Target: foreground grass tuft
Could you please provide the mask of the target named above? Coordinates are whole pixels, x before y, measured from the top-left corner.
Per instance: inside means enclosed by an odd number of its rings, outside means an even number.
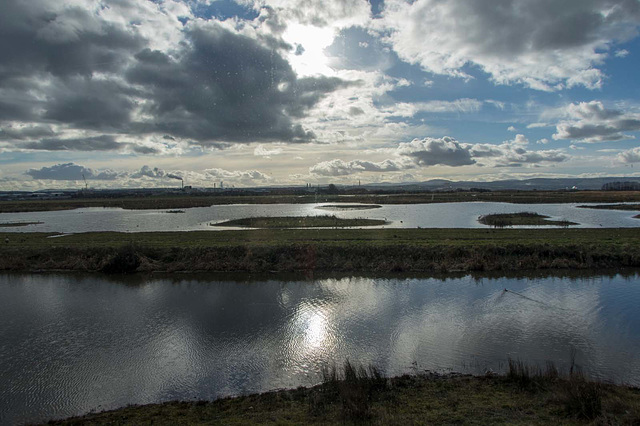
[[[346,360],[341,371],[334,365],[330,367],[325,366],[322,370],[323,382],[318,393],[311,399],[310,409],[313,414],[320,415],[335,403],[339,403],[344,418],[353,421],[361,421],[369,419],[372,415],[371,408],[373,402],[387,387],[387,380],[380,370],[374,366],[365,367],[361,365],[355,365]]]

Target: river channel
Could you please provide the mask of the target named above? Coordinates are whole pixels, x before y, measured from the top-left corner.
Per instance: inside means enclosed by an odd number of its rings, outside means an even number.
[[[0,274],[0,424],[42,421],[124,406],[174,400],[206,399],[319,383],[321,366],[349,360],[374,364],[390,375],[428,370],[479,373],[504,370],[508,357],[542,365],[549,359],[565,369],[574,350],[577,364],[595,378],[640,386],[640,277],[636,272],[604,274],[600,272],[575,275],[502,276],[384,277],[351,276],[335,277],[185,275],[112,277],[76,274]]]

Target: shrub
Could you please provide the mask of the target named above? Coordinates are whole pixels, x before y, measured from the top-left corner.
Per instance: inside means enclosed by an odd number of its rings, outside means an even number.
[[[101,269],[102,272],[110,274],[127,273],[131,273],[136,271],[140,264],[140,259],[133,244],[128,244],[119,248],[114,256],[110,258],[107,262]]]

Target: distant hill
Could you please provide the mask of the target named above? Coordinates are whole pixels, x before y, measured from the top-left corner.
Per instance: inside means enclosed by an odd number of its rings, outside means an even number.
[[[487,182],[465,181],[452,181],[441,179],[436,179],[422,182],[400,183],[379,183],[362,185],[369,189],[377,188],[388,189],[395,187],[407,190],[413,189],[418,190],[468,190],[472,188],[495,190],[559,190],[568,189],[591,190],[600,190],[604,185],[622,181],[627,182],[634,182],[640,184],[640,178],[628,177],[603,177],[601,178],[538,178],[522,180],[506,180]]]

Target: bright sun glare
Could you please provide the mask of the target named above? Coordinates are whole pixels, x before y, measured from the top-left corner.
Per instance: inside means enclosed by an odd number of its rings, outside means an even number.
[[[321,28],[313,26],[297,24],[290,24],[283,36],[286,41],[294,46],[294,50],[289,54],[288,59],[296,73],[300,76],[324,75],[331,76],[335,75],[335,71],[328,65],[329,58],[325,55],[324,51],[333,41],[336,32],[331,28]],[[296,54],[296,48],[299,44],[304,50],[300,53]]]

